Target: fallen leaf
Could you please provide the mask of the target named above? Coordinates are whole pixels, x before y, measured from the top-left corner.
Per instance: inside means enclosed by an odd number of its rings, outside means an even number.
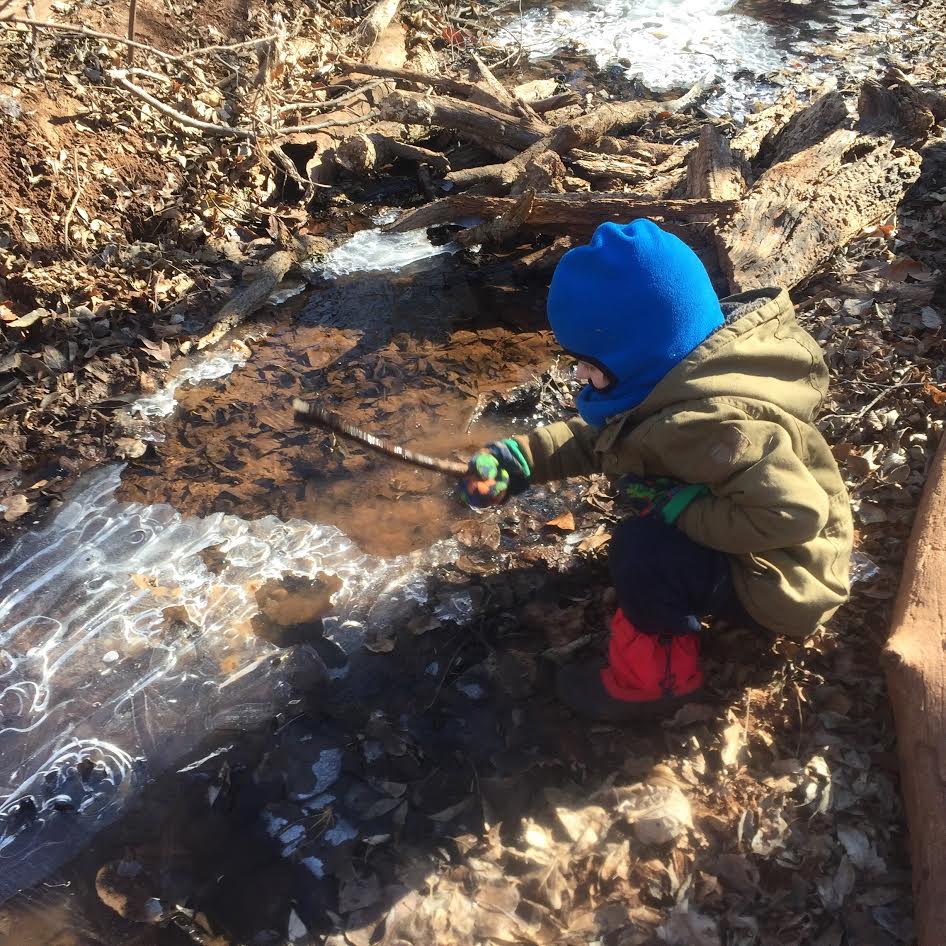
[[[0,504],[0,508],[3,512],[3,517],[6,522],[14,522],[28,512],[31,507],[25,495],[21,494],[15,494]]]
[[[923,327],[933,330],[937,330],[941,329],[943,324],[942,317],[937,310],[929,306],[921,308],[920,316]]]
[[[567,533],[575,531],[576,525],[574,515],[568,511],[548,521],[545,526],[555,528]]]

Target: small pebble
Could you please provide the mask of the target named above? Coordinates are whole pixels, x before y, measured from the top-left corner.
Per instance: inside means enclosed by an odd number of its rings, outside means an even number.
[[[112,663],[118,660],[120,655],[117,651],[113,650],[106,653],[103,657],[103,661],[108,664]]]

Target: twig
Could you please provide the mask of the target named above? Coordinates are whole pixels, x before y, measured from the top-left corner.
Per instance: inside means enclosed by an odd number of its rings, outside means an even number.
[[[142,49],[167,61],[175,61],[176,57],[153,46],[128,39],[127,37],[91,30],[84,27],[71,24],[63,24],[18,17],[4,17],[0,20],[0,24],[10,24],[28,26],[35,29],[39,28],[72,33],[125,44],[136,49]]]
[[[178,62],[212,53],[231,51],[247,48],[264,43],[274,42],[280,38],[280,33],[273,33],[262,37],[230,44],[201,47],[183,53],[171,55],[170,59]]]
[[[363,83],[350,91],[336,97],[319,102],[295,102],[281,105],[278,110],[280,114],[296,110],[323,111],[329,110],[337,106],[346,104],[361,97],[366,92],[386,84],[382,79],[374,82]]]
[[[186,127],[197,129],[206,134],[224,137],[233,137],[251,140],[255,140],[257,136],[253,129],[231,127],[203,121],[184,114],[167,105],[127,79],[125,70],[114,70],[107,70],[108,77],[125,90],[145,101],[161,113]]]
[[[346,119],[299,126],[284,126],[276,131],[276,137],[282,138],[299,133],[310,133],[332,128],[351,126],[371,121],[379,115],[378,109],[373,109],[364,115]]]
[[[137,0],[130,0],[128,23],[128,34],[127,38],[129,42],[126,62],[129,67],[133,66],[134,54],[134,43],[136,31],[136,22]]]
[[[71,245],[69,230],[72,216],[74,212],[81,194],[83,185],[79,172],[76,152],[73,151],[74,170],[76,178],[76,191],[64,218],[63,227],[63,236],[64,244],[68,250]]]

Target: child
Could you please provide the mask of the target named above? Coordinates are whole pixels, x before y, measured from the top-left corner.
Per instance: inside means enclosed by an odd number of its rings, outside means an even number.
[[[632,512],[614,529],[608,558],[619,607],[611,622],[608,660],[565,667],[558,677],[558,696],[575,710],[592,718],[622,721],[666,711],[693,698],[700,686],[699,639],[703,619],[721,618],[803,639],[846,601],[853,528],[848,497],[831,451],[813,422],[827,390],[828,372],[818,345],[797,323],[787,292],[775,288],[747,292],[719,301],[699,259],[682,241],[645,219],[626,225],[602,224],[589,244],[565,253],[554,274],[548,297],[548,319],[559,344],[578,361],[578,377],[587,382],[577,397],[578,418],[489,445],[473,457],[461,490],[473,507],[495,505],[533,484],[601,471],[620,481],[620,489],[632,502]]]

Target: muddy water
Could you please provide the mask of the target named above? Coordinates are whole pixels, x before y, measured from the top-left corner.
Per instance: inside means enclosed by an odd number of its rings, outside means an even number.
[[[475,422],[479,406],[545,369],[554,353],[544,322],[541,296],[520,294],[512,307],[469,280],[469,267],[458,258],[441,257],[413,265],[407,272],[347,275],[315,289],[293,323],[278,327],[259,344],[248,363],[218,383],[177,391],[179,410],[163,429],[166,438],[124,474],[122,497],[144,503],[167,503],[190,516],[224,512],[250,519],[272,514],[284,520],[296,518],[335,526],[369,554],[388,557],[424,548],[449,535],[452,523],[469,515],[455,500],[455,484],[438,474],[409,466],[295,421],[289,403],[295,394],[319,398],[350,422],[403,445],[435,455],[464,459],[474,448],[507,430],[487,421]]]
[[[470,518],[447,480],[294,423],[288,403],[295,394],[321,398],[353,422],[425,452],[459,457],[511,427],[475,419],[484,403],[544,370],[555,353],[544,324],[542,293],[514,292],[514,301],[479,284],[462,258],[415,246],[395,271],[363,271],[359,246],[274,318],[272,329],[247,359],[224,357],[191,365],[170,390],[143,402],[150,446],[139,462],[95,471],[49,523],[4,553],[0,582],[0,902],[0,944],[66,946],[104,942],[182,942],[177,933],[121,923],[97,898],[93,882],[97,868],[133,847],[161,864],[161,896],[188,885],[179,858],[212,876],[221,862],[236,864],[245,853],[228,820],[209,826],[205,810],[243,754],[263,751],[269,722],[288,719],[307,701],[330,689],[347,699],[389,688],[383,665],[362,661],[366,646],[383,653],[384,634],[412,602],[424,600],[424,571],[456,554],[447,540],[456,521]],[[348,737],[319,725],[290,743],[308,778],[342,756]],[[310,873],[337,856],[334,847],[359,835],[355,815],[310,855]],[[469,619],[470,600],[446,596],[436,610],[447,621]],[[250,864],[228,875],[249,890],[261,882]],[[421,665],[413,671],[436,696],[443,685]],[[43,877],[46,881],[8,900],[12,893]],[[267,824],[283,825],[283,814],[269,814]],[[172,854],[184,834],[186,855]],[[258,904],[247,925],[261,923]],[[306,800],[308,783],[293,790]]]

